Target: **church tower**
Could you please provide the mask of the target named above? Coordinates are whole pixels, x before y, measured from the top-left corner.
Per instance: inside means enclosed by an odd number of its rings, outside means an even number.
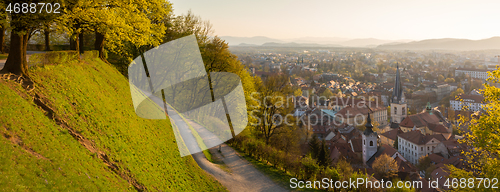
[[[365,126],[366,128],[362,135],[362,139],[363,159],[363,163],[365,163],[377,152],[378,136],[377,132],[374,132],[372,128],[374,127],[371,123],[370,113],[369,115],[368,113],[367,122]]]
[[[397,68],[395,86],[393,89],[393,93],[391,98],[391,102],[390,106],[391,106],[390,110],[391,114],[391,123],[395,123],[397,124],[401,123],[402,120],[407,117],[407,104],[405,100],[405,96],[403,90],[403,88],[401,82],[400,72],[399,68],[399,64],[398,63]]]

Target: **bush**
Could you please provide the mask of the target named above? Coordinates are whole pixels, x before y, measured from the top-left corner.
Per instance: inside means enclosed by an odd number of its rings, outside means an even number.
[[[51,51],[53,52],[48,52],[44,53],[34,54],[29,57],[29,60],[28,65],[31,66],[36,66],[34,65],[41,66],[51,64],[60,64],[67,63],[72,61],[79,60],[79,55],[77,51]]]
[[[320,168],[320,167],[318,164],[312,157],[308,156],[301,160],[301,163],[303,167],[305,172],[304,179],[315,179],[318,172],[319,172]]]
[[[322,167],[310,156],[302,158],[296,155],[290,153],[286,153],[281,150],[265,144],[264,142],[258,139],[247,137],[249,136],[237,136],[231,141],[231,145],[238,148],[249,156],[255,159],[272,164],[276,169],[282,169],[292,175],[299,179],[305,180],[310,179],[315,179],[317,175],[321,174],[323,176],[336,180],[340,179],[340,171],[335,168],[327,167],[322,171]],[[346,162],[347,167],[343,168],[349,170],[347,177],[352,174],[352,167]]]

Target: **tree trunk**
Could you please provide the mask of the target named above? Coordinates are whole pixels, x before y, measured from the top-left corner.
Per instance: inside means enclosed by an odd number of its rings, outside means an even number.
[[[76,39],[75,39],[72,37],[70,37],[70,50],[77,50],[77,52],[79,47],[78,44],[78,35],[75,35]]]
[[[104,48],[105,37],[104,34],[97,32],[96,31],[95,37],[96,35],[95,46],[95,50],[98,50],[99,54],[99,58],[104,59],[105,59],[104,56],[103,48]]]
[[[0,53],[4,53],[5,52],[4,48],[5,38],[5,30],[6,30],[5,26],[2,26],[0,29]]]
[[[11,35],[10,51],[4,67],[1,71],[1,73],[8,72],[13,73],[17,75],[20,75],[27,76],[28,73],[28,69],[26,57],[28,34],[22,35],[17,34],[17,32],[13,31],[12,30]]]
[[[78,37],[79,45],[79,50],[80,54],[83,54],[84,50],[84,36],[83,32],[79,34],[79,39]]]
[[[49,40],[50,31],[48,26],[46,26],[46,28],[44,30],[45,46],[45,51],[50,51],[50,38]]]

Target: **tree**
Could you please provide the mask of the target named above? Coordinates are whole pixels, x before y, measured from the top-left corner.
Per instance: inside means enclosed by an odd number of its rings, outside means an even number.
[[[277,149],[281,150],[282,151],[286,154],[297,154],[300,150],[301,131],[296,127],[298,126],[288,126],[284,129],[282,129],[282,133],[278,135],[275,135],[275,137],[271,138],[270,145]]]
[[[468,166],[466,170],[456,168],[452,166],[449,166],[451,177],[471,177],[498,178],[500,175],[500,159],[499,161],[500,141],[498,138],[498,134],[500,131],[500,122],[498,118],[500,115],[500,88],[495,87],[494,84],[500,82],[500,70],[491,71],[489,80],[480,91],[485,97],[484,101],[485,105],[480,116],[474,114],[470,116],[461,116],[459,120],[460,126],[468,125],[469,131],[464,134],[464,139],[460,141],[475,150],[466,151],[462,154],[466,156],[465,163]],[[483,189],[483,185],[479,190],[487,191],[487,189]]]
[[[352,167],[349,162],[346,161],[344,157],[341,157],[338,161],[335,167],[340,175],[342,176],[341,180],[345,180],[349,178],[353,173],[354,172]]]
[[[447,83],[454,83],[455,81],[455,79],[453,78],[446,78],[445,81]]]
[[[441,82],[445,80],[443,79],[445,79],[443,75],[439,75],[438,78],[438,82]]]
[[[51,32],[50,28],[50,24],[48,22],[46,25],[45,23],[43,28],[44,34],[44,39],[45,47],[45,51],[50,51],[50,32]]]
[[[304,168],[305,174],[304,179],[311,179],[315,178],[317,173],[319,172],[320,168],[316,161],[312,158],[310,156],[306,156],[300,161],[302,165]]]
[[[1,73],[8,73],[8,72],[27,77],[28,75],[28,69],[26,57],[27,45],[29,38],[32,36],[35,29],[39,28],[41,23],[52,20],[60,14],[53,14],[44,12],[35,14],[25,14],[21,12],[17,13],[13,12],[10,13],[11,17],[10,27],[12,28],[11,33],[10,51],[4,67],[0,72]],[[15,3],[37,3],[42,2],[37,0],[29,1],[25,0],[19,1],[6,0],[4,4]],[[45,1],[42,3],[54,3],[59,1]]]
[[[287,95],[291,95],[292,90],[288,82],[288,78],[283,75],[275,75],[269,77],[261,84],[257,85],[257,90],[259,94],[255,95],[260,103],[254,111],[256,112],[252,114],[262,121],[257,127],[257,128],[265,139],[266,144],[269,144],[269,139],[274,135],[282,133],[282,129],[287,126],[283,121],[286,115],[291,113],[293,110],[293,105],[292,100],[285,99]]]
[[[448,111],[448,119],[450,122],[454,122],[455,120],[455,110],[453,108],[449,107],[447,111]]]
[[[423,177],[427,178],[431,178],[431,174],[436,168],[436,166],[432,164],[427,168],[426,168],[424,172],[425,174],[425,176]]]
[[[166,23],[171,11],[171,5],[169,2],[162,0],[142,1],[138,0],[131,1],[117,0],[96,0],[88,1],[79,0],[68,2],[66,14],[58,20],[60,29],[68,32],[71,36],[72,40],[75,44],[73,47],[80,51],[83,34],[85,32],[92,32],[96,33],[95,48],[98,48],[99,56],[103,59],[103,50],[105,43],[108,49],[116,53],[132,57],[128,51],[125,51],[127,46],[130,46],[140,50],[141,52],[145,52],[145,48],[157,46],[161,43],[166,30]]]
[[[461,88],[457,88],[457,90],[456,90],[453,92],[452,92],[450,96],[452,97],[449,99],[455,99],[456,96],[462,94],[464,94],[464,90]]]
[[[387,179],[391,179],[396,176],[397,171],[398,169],[396,161],[390,157],[386,154],[383,154],[375,159],[372,166],[375,172],[380,178]]]
[[[399,140],[397,137],[393,144],[393,146],[397,151],[398,149],[399,144],[397,143],[399,143],[398,140]]]
[[[325,88],[327,89],[320,95],[326,97],[328,99],[332,97],[333,95],[333,94],[329,88]]]
[[[324,140],[321,142],[320,149],[317,159],[319,165],[323,167],[326,167],[330,165],[332,161],[331,162],[330,156],[330,152],[327,146],[326,145]]]
[[[317,137],[315,136],[313,136],[310,141],[309,144],[309,153],[310,153],[312,158],[317,159],[319,155],[321,147],[321,143]]]
[[[302,90],[303,89],[299,88],[295,90],[293,94],[295,95],[293,96],[302,96]]]
[[[253,78],[244,67],[234,54],[230,53],[228,44],[224,41],[213,34],[213,30],[211,29],[211,25],[208,21],[204,21],[198,16],[196,16],[189,11],[187,14],[175,17],[169,17],[167,23],[168,27],[161,42],[167,42],[190,35],[195,35],[196,37],[205,68],[207,72],[209,82],[215,82],[210,72],[230,72],[236,74],[240,77],[245,93],[246,106],[259,106],[255,108],[251,107],[247,108],[249,116],[249,123],[256,124],[262,125],[262,121],[255,122],[259,120],[263,120],[261,110],[261,106],[249,95],[256,92],[255,85],[263,86],[261,79],[257,77]],[[276,142],[271,143],[275,146],[283,147],[284,151],[288,153],[292,149],[295,144],[292,140],[288,144],[282,139],[295,137],[296,131],[295,127],[287,127],[290,129],[281,129],[280,134],[284,134],[284,138],[277,138]],[[139,49],[133,47],[131,51],[135,51],[134,55],[139,55],[148,47],[144,46]],[[266,135],[268,141],[277,134],[271,133]],[[212,83],[209,83],[211,92],[212,100],[214,100]],[[228,115],[229,124],[232,124],[230,117]],[[234,134],[234,131],[230,125],[231,133]],[[225,105],[225,100],[222,98],[222,104]],[[259,114],[259,116],[253,116],[253,114]],[[262,101],[259,95],[258,100]],[[129,64],[125,62],[125,67]],[[287,119],[293,121],[291,117]],[[259,111],[256,113],[252,112]]]
[[[418,160],[417,168],[421,171],[425,172],[428,167],[430,167],[431,163],[431,160],[427,155],[422,157]]]
[[[4,48],[5,40],[5,32],[9,24],[8,21],[8,17],[7,12],[2,11],[1,13],[0,11],[0,19],[1,17],[0,24],[0,53],[4,53],[5,52]],[[6,7],[4,2],[2,0],[0,3],[1,8]]]

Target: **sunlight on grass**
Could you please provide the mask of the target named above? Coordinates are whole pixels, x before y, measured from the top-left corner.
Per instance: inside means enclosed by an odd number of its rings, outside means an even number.
[[[169,120],[149,120],[138,117],[133,108],[127,79],[111,66],[97,59],[90,59],[83,62],[74,62],[30,68],[30,74],[36,84],[35,90],[71,128],[91,141],[123,170],[130,170],[130,175],[149,190],[178,191],[226,191],[224,187],[199,167],[191,156],[181,158]],[[46,117],[40,109],[33,104],[30,98],[23,98],[18,95],[28,94],[18,85],[11,81],[0,80],[0,91],[2,95],[0,102],[0,134],[5,135],[14,135],[20,138],[24,145],[48,159],[38,159],[4,137],[0,137],[0,186],[9,191],[27,190],[32,191],[48,190],[83,191],[120,191],[135,190],[129,183],[110,170],[97,156],[86,149],[65,130]]]

